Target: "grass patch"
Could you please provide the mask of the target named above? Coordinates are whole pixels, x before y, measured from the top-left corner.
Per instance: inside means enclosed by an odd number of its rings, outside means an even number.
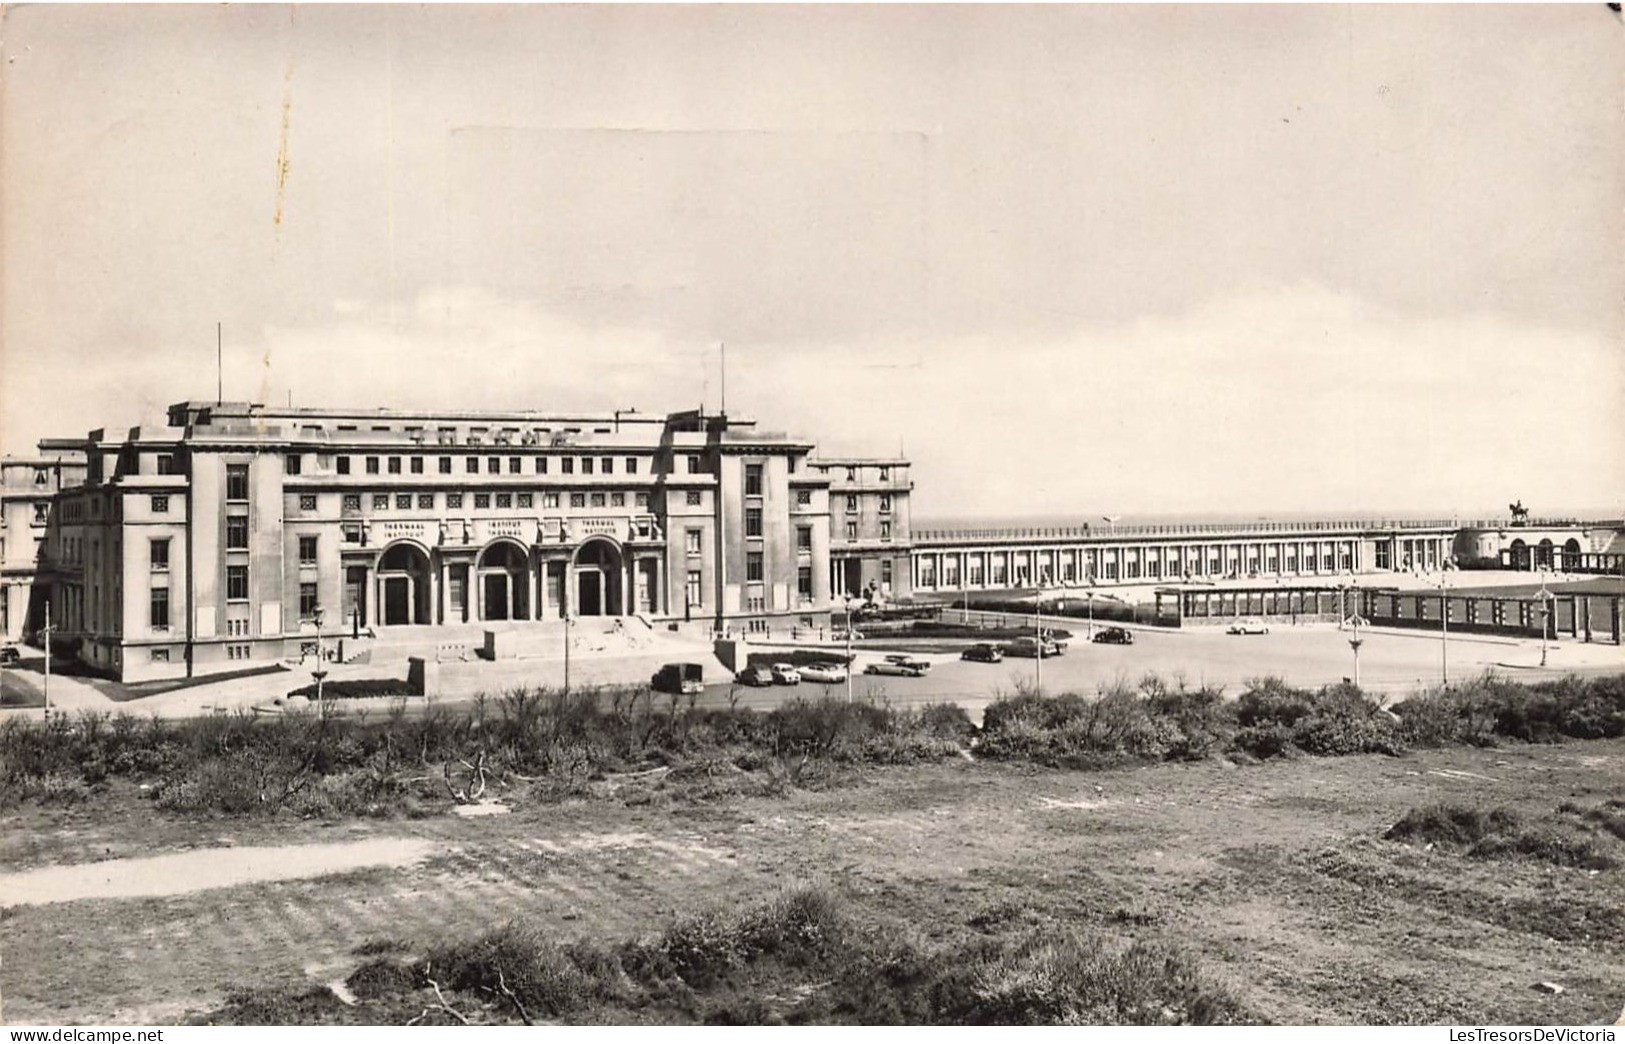
[[[1583,813],[1531,823],[1517,813],[1504,807],[1484,808],[1445,803],[1410,810],[1383,835],[1385,839],[1414,845],[1423,844],[1459,851],[1473,858],[1525,857],[1560,866],[1592,870],[1614,869],[1620,863],[1611,849],[1619,846],[1609,843],[1618,839],[1608,831],[1590,831]],[[1606,817],[1602,822],[1613,825]]]
[[[704,1024],[1130,1024],[1151,1025],[1237,1023],[1250,1017],[1229,991],[1210,982],[1187,951],[1161,940],[1116,944],[1070,929],[1027,930],[1008,938],[976,938],[933,947],[908,934],[859,923],[842,898],[823,887],[799,887],[744,909],[714,909],[679,918],[657,934],[608,946],[587,942],[563,943],[519,921],[473,939],[442,943],[415,960],[377,956],[352,973],[346,984],[360,1003],[353,1009],[338,1007],[325,990],[267,990],[235,995],[207,1021],[286,1024],[441,1017],[484,1024],[550,1021],[623,1024],[627,1021]]]

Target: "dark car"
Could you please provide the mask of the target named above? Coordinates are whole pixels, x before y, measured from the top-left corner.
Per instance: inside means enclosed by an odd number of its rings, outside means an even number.
[[[1064,647],[1057,642],[1047,637],[1040,639],[1029,637],[1018,637],[1005,645],[1002,651],[1006,656],[1032,658],[1050,658],[1060,655]]]
[[[962,652],[961,660],[989,663],[997,663],[1002,661],[1004,654],[998,647],[990,644],[983,643],[969,647]]]
[[[0,648],[0,665],[13,665],[19,663],[21,658],[20,652],[16,646],[8,644]]]
[[[670,663],[664,665],[651,679],[651,687],[657,691],[673,694],[686,695],[697,694],[703,691],[703,668],[701,664],[685,663]]]
[[[756,687],[771,687],[774,683],[772,674],[769,668],[762,666],[748,666],[737,673],[736,680],[739,684]]]
[[[1132,632],[1124,628],[1112,626],[1108,626],[1095,633],[1092,639],[1094,643],[1129,645],[1134,643],[1134,636]]]

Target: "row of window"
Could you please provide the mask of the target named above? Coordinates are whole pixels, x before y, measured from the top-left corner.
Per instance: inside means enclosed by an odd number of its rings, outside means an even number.
[[[890,514],[892,510],[892,498],[890,494],[880,494],[878,511],[883,514]],[[859,496],[851,494],[847,494],[845,508],[847,513],[851,514],[859,512]]]
[[[615,475],[617,458],[613,456],[538,456],[530,457],[534,474],[550,474],[551,461],[557,461],[559,475]],[[425,474],[429,458],[422,456],[369,456],[361,457],[364,474]],[[462,470],[468,474],[478,474],[482,472],[492,475],[525,473],[525,456],[462,456]],[[456,457],[448,456],[434,457],[437,473],[445,475],[454,474]],[[623,475],[639,475],[641,466],[639,456],[620,458]],[[336,473],[343,475],[352,474],[353,457],[339,454],[334,460]],[[286,472],[290,475],[302,475],[301,455],[293,454],[286,457]],[[703,461],[698,455],[686,458],[686,471],[691,474],[704,473]]]
[[[444,496],[444,507],[449,510],[463,509],[470,495],[460,492],[437,493],[421,492],[417,493],[373,493],[365,502],[363,493],[344,494],[341,504],[344,513],[359,513],[366,501],[373,511],[398,510],[435,510],[438,497]],[[473,509],[533,509],[536,504],[536,493],[527,492],[478,492],[471,495]],[[621,491],[568,493],[568,505],[573,508],[627,507],[629,494]],[[540,495],[542,508],[558,509],[563,501],[559,492],[545,492]],[[316,494],[302,494],[299,503],[301,512],[314,512],[319,508]],[[649,493],[639,491],[630,494],[632,506],[645,509],[649,507]],[[702,503],[700,491],[688,491],[688,504],[696,507]]]

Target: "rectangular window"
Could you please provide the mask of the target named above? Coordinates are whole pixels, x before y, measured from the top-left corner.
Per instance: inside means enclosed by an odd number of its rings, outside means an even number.
[[[369,456],[365,458],[365,470],[367,474],[378,474],[380,471],[380,458],[375,456]]]
[[[501,474],[502,469],[501,465],[502,463],[501,458],[495,457],[491,457],[487,459],[487,473],[495,475]]]
[[[803,489],[796,490],[796,503],[798,507],[809,507],[812,503],[812,494],[811,490]]]
[[[606,495],[601,492],[595,492],[590,495],[590,505],[593,507],[602,507],[606,506]]]
[[[173,475],[178,473],[173,454],[166,453],[156,455],[156,473],[160,475]],[[42,481],[37,475],[36,482]]]
[[[226,471],[226,500],[231,501],[248,501],[248,465],[228,465]]]
[[[561,457],[561,474],[574,474],[574,458],[570,457]]]
[[[313,512],[317,510],[317,496],[314,494],[301,494],[299,500],[299,506],[301,511],[308,512]]]
[[[522,458],[518,457],[508,457],[508,470],[510,474],[520,474],[522,471]]]
[[[799,566],[798,571],[797,589],[799,598],[803,600],[809,600],[813,597],[812,576],[812,568],[808,566]]]
[[[387,510],[389,506],[389,496],[386,494],[373,494],[371,504],[374,511]]]
[[[246,516],[229,516],[226,520],[226,548],[230,550],[244,550],[248,548],[248,520]]]
[[[890,494],[882,494],[879,498],[879,511],[882,513],[890,513],[892,509],[892,503]]]
[[[686,492],[686,502],[687,506],[700,506],[702,503],[702,497],[700,491],[691,490]]]
[[[702,530],[697,528],[690,528],[685,530],[685,544],[686,554],[697,555],[701,553],[702,545]]]
[[[244,601],[248,599],[248,567],[244,565],[233,565],[227,567],[226,575],[227,585],[227,600],[232,601]]]
[[[359,512],[361,509],[361,496],[358,494],[344,494],[342,501],[342,508],[344,512]]]
[[[607,475],[614,473],[614,461],[612,457],[601,458],[601,473]]]
[[[349,456],[345,455],[340,455],[335,458],[336,472],[341,475],[347,475],[351,473],[351,460]]]
[[[522,509],[529,509],[533,508],[534,500],[534,494],[527,492],[517,494],[517,506]]]
[[[318,584],[314,582],[302,582],[300,586],[299,615],[301,619],[312,619],[318,606]]]
[[[490,493],[474,493],[474,507],[477,509],[488,509],[490,506]]]
[[[632,475],[638,474],[638,459],[635,457],[627,457],[625,460],[625,474]]]
[[[151,589],[149,606],[150,626],[155,629],[167,629],[169,625],[169,591],[167,587],[160,587]]]
[[[581,460],[581,473],[585,475],[593,474],[595,469],[595,458],[589,457],[583,457]]]
[[[453,470],[452,458],[448,456],[442,456],[438,458],[438,472],[441,474],[451,474]]]
[[[845,509],[847,513],[856,513],[858,510],[858,499],[856,495],[847,495]]]
[[[845,531],[846,539],[854,542],[857,538],[857,523],[854,521],[847,521],[845,524]]]
[[[301,565],[316,565],[318,558],[318,537],[314,535],[301,535],[298,539],[298,545],[299,561]]]
[[[857,472],[855,467],[847,467],[847,482],[857,482]]]
[[[450,492],[446,494],[446,505],[448,509],[461,509],[463,506],[464,495],[459,492]]]
[[[169,662],[170,656],[170,650],[167,648],[154,648],[150,650],[150,658],[151,662],[160,662],[165,663]]]
[[[410,458],[410,472],[413,474],[423,474],[425,469],[424,466],[424,458],[420,456],[415,456]]]
[[[168,570],[170,561],[170,540],[166,538],[150,540],[150,554],[151,570],[160,572]]]
[[[880,523],[880,534],[882,540],[892,540],[892,524],[890,519],[883,519]]]
[[[470,456],[465,459],[465,468],[467,473],[474,474],[479,473],[480,468],[479,457]]]
[[[504,492],[496,494],[496,507],[500,509],[511,509],[513,506],[511,493]]]
[[[543,507],[546,508],[556,509],[560,507],[560,495],[556,492],[545,492],[543,495]]]
[[[398,456],[390,456],[387,461],[387,469],[389,474],[397,475],[402,473],[402,459]]]
[[[747,552],[746,559],[746,582],[762,582],[764,578],[764,554],[760,552]]]
[[[649,506],[649,494],[646,492],[637,492],[634,496],[635,507],[646,508]]]
[[[344,523],[342,526],[343,539],[345,543],[353,543],[358,544],[362,542],[362,526],[358,523]]]
[[[804,525],[797,527],[797,538],[796,545],[798,552],[810,553],[812,549],[812,527]]]
[[[700,473],[701,469],[701,458],[696,455],[691,455],[687,457],[686,464],[687,472],[691,474]]]
[[[169,497],[166,495],[152,495],[150,501],[150,508],[153,513],[167,513],[169,509]]]
[[[688,607],[698,607],[702,605],[702,575],[700,570],[688,570],[685,588],[685,602]]]
[[[879,481],[884,482],[889,481],[889,468],[885,467],[880,467],[878,470],[878,475]]]
[[[417,495],[417,507],[422,510],[432,510],[435,505],[433,493],[421,493]]]
[[[761,496],[763,492],[763,466],[759,464],[746,464],[745,469],[745,495],[750,496]]]
[[[882,559],[880,563],[880,579],[883,585],[889,585],[892,581],[892,570],[893,564],[891,559]],[[975,582],[980,583],[980,569],[978,565],[975,574],[976,578]]]
[[[580,508],[585,507],[585,495],[582,493],[572,493],[570,496],[570,507],[575,508]]]
[[[288,454],[285,459],[286,474],[291,475],[301,475],[302,458],[300,454]]]
[[[763,520],[762,509],[758,507],[747,507],[745,513],[745,536],[760,538],[763,534]]]
[[[535,458],[535,470],[537,474],[548,474],[548,458],[544,456],[539,456]]]
[[[626,503],[626,496],[624,492],[615,492],[610,494],[610,506],[615,507],[624,507]]]

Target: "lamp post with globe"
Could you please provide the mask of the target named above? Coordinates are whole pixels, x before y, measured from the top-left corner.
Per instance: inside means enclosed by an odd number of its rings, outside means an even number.
[[[316,697],[317,715],[319,719],[324,717],[323,690],[326,672],[322,644],[322,625],[325,612],[321,606],[315,606],[312,611],[312,617],[316,630],[316,669],[311,673],[316,684]]]

